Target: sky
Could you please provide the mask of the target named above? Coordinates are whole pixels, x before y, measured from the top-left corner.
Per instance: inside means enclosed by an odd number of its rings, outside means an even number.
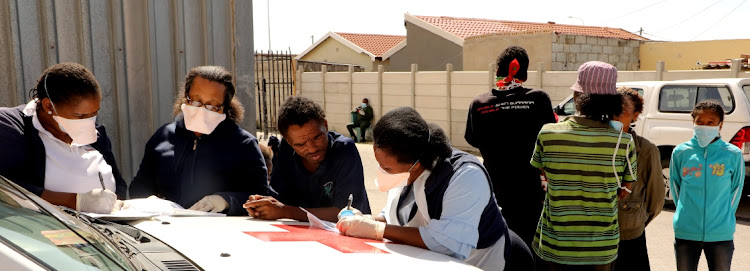
[[[443,16],[546,23],[550,21],[561,24],[614,27],[637,33],[642,29],[643,36],[652,40],[665,41],[685,41],[731,39],[750,39],[750,26],[746,18],[750,18],[750,0],[636,0],[622,1],[600,0],[568,0],[564,1],[540,0],[495,1],[479,0],[379,0],[373,1],[350,0],[253,0],[254,47],[256,51],[269,50],[269,28],[270,32],[270,48],[275,51],[289,51],[298,55],[330,31],[350,33],[405,35],[404,14],[428,16]]]

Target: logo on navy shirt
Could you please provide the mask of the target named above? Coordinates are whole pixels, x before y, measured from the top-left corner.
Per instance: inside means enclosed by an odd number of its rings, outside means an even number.
[[[332,198],[332,188],[333,182],[331,181],[328,182],[323,185],[323,186],[325,194],[328,198]]]

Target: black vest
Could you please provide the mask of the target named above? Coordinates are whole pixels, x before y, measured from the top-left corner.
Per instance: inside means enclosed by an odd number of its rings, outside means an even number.
[[[472,163],[481,168],[487,179],[491,191],[493,187],[489,175],[480,161],[474,156],[459,150],[454,149],[451,156],[438,162],[427,179],[425,185],[425,192],[428,209],[428,213],[431,219],[440,219],[443,206],[443,197],[449,185],[450,179],[459,168],[467,163]],[[489,247],[495,244],[502,236],[506,235],[506,255],[510,250],[510,239],[508,235],[508,229],[504,219],[495,199],[494,193],[491,192],[489,201],[481,215],[478,228],[479,232],[479,239],[477,245],[477,249],[481,249]],[[405,194],[412,189],[411,185],[404,189],[404,192],[399,200],[399,206],[400,208]],[[416,213],[416,203],[410,213],[410,220]]]

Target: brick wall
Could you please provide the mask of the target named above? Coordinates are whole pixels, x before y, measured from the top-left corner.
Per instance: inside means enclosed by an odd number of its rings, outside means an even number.
[[[639,70],[639,61],[640,41],[634,40],[627,40],[612,38],[602,38],[586,36],[562,34],[558,34],[552,43],[552,62],[550,70],[555,71],[575,71],[583,63],[589,61],[600,61],[609,63],[615,65],[619,71],[635,71]]]

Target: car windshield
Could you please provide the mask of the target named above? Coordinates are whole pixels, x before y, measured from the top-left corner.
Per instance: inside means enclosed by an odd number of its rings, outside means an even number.
[[[135,269],[116,248],[113,244],[104,238],[100,233],[76,218],[64,213],[56,207],[0,176],[0,243],[14,249],[31,260],[48,269],[67,270],[131,270]]]

